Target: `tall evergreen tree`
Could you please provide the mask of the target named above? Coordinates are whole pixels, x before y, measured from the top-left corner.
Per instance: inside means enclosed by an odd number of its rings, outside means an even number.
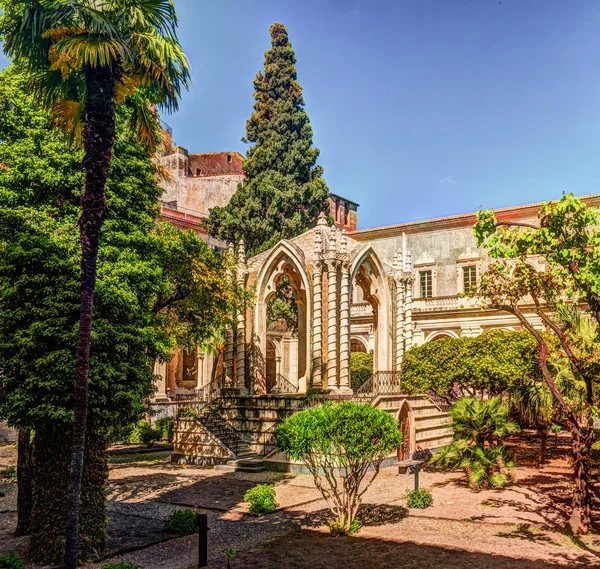
[[[212,208],[206,226],[215,237],[231,242],[244,238],[247,252],[252,255],[272,247],[280,240],[292,238],[307,230],[315,223],[320,212],[325,210],[325,201],[328,195],[328,188],[322,176],[324,170],[316,164],[320,151],[313,146],[312,130],[295,68],[296,58],[285,25],[275,22],[270,28],[272,47],[265,53],[264,72],[259,71],[254,81],[254,110],[246,125],[246,136],[242,141],[254,144],[249,148],[244,163],[245,178],[227,206]]]

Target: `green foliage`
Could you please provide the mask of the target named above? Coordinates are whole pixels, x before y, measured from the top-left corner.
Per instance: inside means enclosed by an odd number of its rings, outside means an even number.
[[[494,394],[501,393],[513,385],[533,381],[539,377],[537,343],[526,331],[491,330],[473,338],[441,338],[413,348],[407,352],[403,361],[400,377],[402,388],[409,393],[428,393],[432,390],[445,397],[457,383],[468,393],[484,392]]]
[[[499,396],[488,400],[473,398],[461,398],[449,409],[453,421],[452,426],[455,438],[454,442],[441,448],[432,459],[432,463],[447,468],[464,470],[472,488],[490,487],[501,488],[509,482],[508,470],[514,466],[514,462],[509,451],[501,442],[504,438],[519,431],[518,425],[509,420],[509,407]]]
[[[168,533],[178,534],[182,535],[197,532],[199,528],[196,511],[187,508],[185,509],[177,510],[170,516],[166,523],[166,529]]]
[[[351,352],[350,357],[351,383],[352,390],[356,390],[373,376],[373,353],[355,352]]]
[[[432,460],[434,464],[452,469],[459,469],[464,471],[468,478],[469,484],[473,489],[479,489],[483,487],[502,488],[510,481],[508,470],[515,465],[510,452],[505,445],[491,446],[478,445],[468,441],[459,439],[439,450]]]
[[[297,332],[298,326],[298,314],[297,295],[287,276],[284,276],[278,283],[276,287],[275,294],[267,303],[267,325],[282,320],[290,331]]]
[[[143,566],[138,565],[130,563],[131,562],[121,560],[116,562],[111,562],[102,566],[102,569],[144,569]]]
[[[272,512],[277,508],[276,497],[276,492],[272,484],[259,484],[245,492],[244,501],[249,504],[249,512],[255,514],[263,514]]]
[[[173,438],[175,425],[175,419],[172,417],[165,417],[155,420],[155,426],[156,430],[161,434],[161,438],[169,442],[173,442]]]
[[[499,396],[485,400],[478,398],[461,398],[450,408],[450,415],[453,421],[452,426],[455,438],[471,441],[477,444],[495,444],[508,436],[519,432],[519,426],[514,422],[509,420],[509,407]]]
[[[362,522],[358,518],[354,518],[350,524],[342,523],[335,519],[330,519],[326,521],[326,525],[327,525],[332,535],[336,536],[347,535],[351,535],[357,532],[362,526]],[[345,528],[348,526],[348,529]]]
[[[562,432],[562,428],[560,425],[556,424],[552,424],[549,429],[551,433],[557,435],[561,432]]]
[[[10,551],[5,554],[0,556],[0,569],[25,569],[25,563],[18,555],[15,551]]]
[[[320,212],[325,211],[328,188],[322,177],[323,169],[315,165],[320,151],[312,145],[312,129],[304,105],[301,86],[298,82],[295,68],[296,58],[285,27],[278,22],[270,27],[272,47],[265,54],[264,71],[259,71],[254,81],[254,110],[246,125],[246,142],[254,144],[248,150],[243,166],[246,176],[227,206],[213,208],[207,221],[207,226],[211,234],[226,241],[236,243],[243,238],[250,256],[274,246],[278,241],[295,237],[314,225]]]
[[[115,103],[121,103],[125,95],[139,89],[143,96],[130,120],[130,131],[152,150],[157,135],[155,131],[156,113],[148,103],[158,104],[169,110],[176,110],[181,91],[187,88],[190,76],[188,62],[176,36],[177,18],[172,0],[153,0],[149,2],[124,2],[120,0],[105,0],[99,9],[94,3],[53,1],[32,3],[19,0],[0,0],[0,36],[5,54],[14,62],[31,70],[38,101],[47,105],[54,104],[54,111],[58,121],[64,126],[72,142],[80,140],[82,126],[86,119],[83,115],[84,104],[89,103],[90,86],[97,77],[97,69],[110,69],[114,71],[105,81],[112,81],[116,84]],[[104,85],[106,91],[111,93],[115,86]]]
[[[159,431],[151,426],[150,423],[144,421],[140,421],[134,431],[134,436],[141,442],[149,447],[153,447],[154,443],[162,439],[162,432]]]
[[[335,405],[330,404],[301,411],[287,418],[277,430],[277,447],[291,459],[303,462],[313,476],[315,484],[327,502],[341,530],[346,533],[350,531],[363,495],[378,473],[382,461],[402,444],[402,436],[394,419],[386,412],[368,405],[346,402]],[[365,485],[360,487],[369,471],[372,475]],[[341,478],[341,485],[335,482],[336,477]]]
[[[433,499],[432,495],[430,491],[426,489],[418,488],[420,489],[415,489],[410,492],[407,497],[407,507],[415,509],[424,509],[430,507],[433,503]]]
[[[0,169],[0,362],[0,416],[13,424],[34,427],[37,423],[58,422],[66,426],[72,419],[74,370],[79,310],[80,253],[78,223],[84,181],[81,166],[82,153],[69,149],[63,136],[53,128],[51,116],[26,92],[27,74],[13,67],[0,73],[0,162],[4,167]],[[135,424],[146,410],[145,404],[153,390],[152,365],[156,359],[168,359],[171,349],[181,346],[191,347],[222,328],[245,296],[224,275],[232,260],[211,249],[199,236],[156,221],[159,214],[158,199],[162,191],[156,180],[156,170],[145,148],[133,141],[128,127],[133,110],[127,102],[118,107],[117,134],[106,188],[107,208],[98,260],[90,370],[90,423],[98,428]]]
[[[16,478],[17,476],[17,470],[16,466],[12,465],[0,470],[0,478]]]

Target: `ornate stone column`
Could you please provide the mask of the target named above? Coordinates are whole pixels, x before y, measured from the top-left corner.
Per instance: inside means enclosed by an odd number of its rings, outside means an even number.
[[[396,362],[396,370],[399,371],[403,360],[404,352],[404,324],[405,282],[400,278],[395,278],[396,288],[396,352],[395,356]]]
[[[339,387],[343,390],[351,390],[350,383],[350,268],[347,262],[343,262],[341,266],[340,306],[340,338],[339,361]]]
[[[337,336],[338,332],[337,311],[338,306],[337,301],[337,260],[333,259],[327,260],[328,288],[327,300],[328,306],[327,348],[327,389],[337,389],[338,371],[338,349]]]
[[[246,333],[245,308],[238,311],[237,318],[236,343],[236,388],[241,389],[245,389],[245,367],[246,345]],[[246,262],[244,242],[240,239],[238,250],[237,284],[241,289],[244,285],[246,270]]]
[[[313,387],[322,387],[322,352],[323,348],[322,341],[323,328],[322,323],[322,279],[323,265],[319,260],[313,264],[313,328],[312,359],[312,383]]]
[[[405,284],[406,282],[404,309],[405,320],[404,324],[405,336],[405,351],[412,347],[413,326],[412,319],[412,288],[413,284],[412,267],[412,263],[410,253],[407,253],[404,269],[405,273]]]
[[[234,337],[233,330],[229,327],[226,328],[226,341],[224,355],[224,371],[225,375],[224,380],[224,386],[231,388],[234,384],[234,378],[233,374],[234,368],[233,364],[234,360]]]

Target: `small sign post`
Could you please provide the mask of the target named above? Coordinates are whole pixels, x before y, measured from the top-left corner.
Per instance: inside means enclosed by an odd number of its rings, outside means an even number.
[[[199,531],[198,552],[198,565],[199,569],[203,568],[208,566],[207,555],[208,557],[208,529],[207,514],[197,514],[197,519]]]

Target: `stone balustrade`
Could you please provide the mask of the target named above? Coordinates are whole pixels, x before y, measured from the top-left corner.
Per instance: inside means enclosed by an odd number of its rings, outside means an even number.
[[[373,315],[373,311],[372,307],[370,303],[355,303],[351,305],[351,318],[360,317],[365,317]]]

